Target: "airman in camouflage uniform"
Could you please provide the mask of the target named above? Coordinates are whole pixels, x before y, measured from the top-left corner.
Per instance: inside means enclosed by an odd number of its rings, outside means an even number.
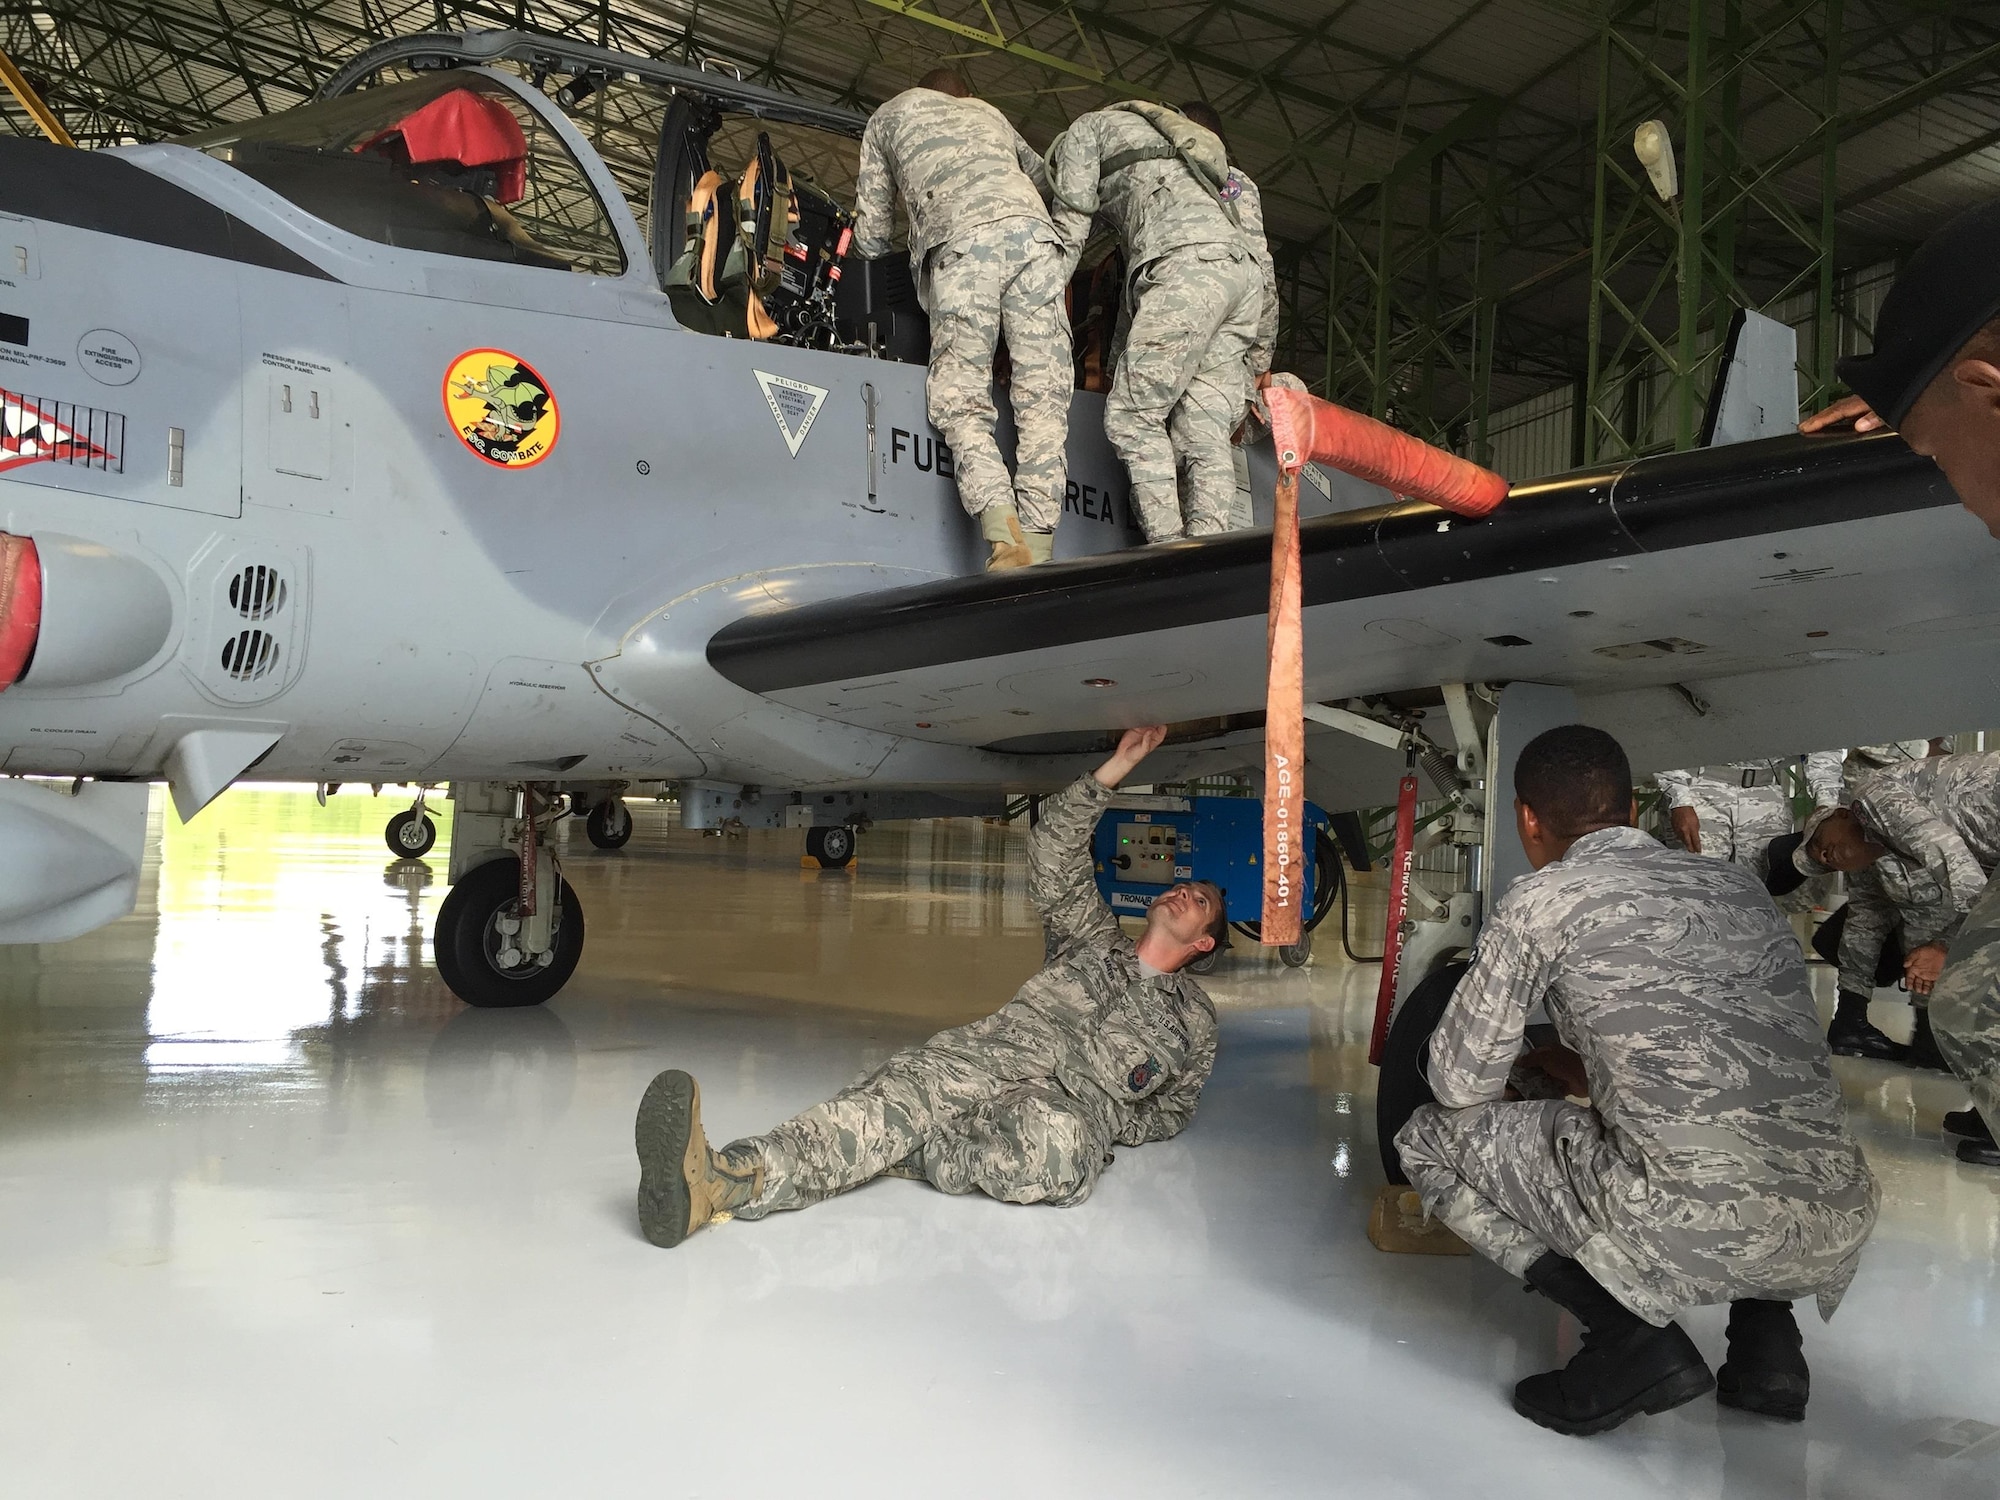
[[[1992,980],[2000,968],[2000,900],[1989,880],[2000,867],[2000,752],[1931,757],[1883,769],[1866,778],[1848,812],[1874,862],[1850,873],[1850,916],[1841,945],[1841,990],[1873,984],[1872,965],[1862,961],[1898,923],[1904,936],[1907,981],[1920,1007],[1929,991],[1926,1021],[1945,1062],[1972,1090],[1977,1117],[1962,1112],[1947,1117],[1947,1127],[1972,1137],[1959,1147],[1962,1160],[2000,1166],[1992,1135],[2000,1120],[2000,993]],[[1802,870],[1847,866],[1828,851],[1848,842],[1837,826],[1809,825],[1812,833],[1796,860]]]
[[[1097,890],[1090,846],[1093,827],[1122,778],[1165,732],[1129,731],[1117,757],[1044,803],[1028,847],[1030,896],[1043,919],[1050,960],[998,1013],[900,1052],[838,1095],[765,1133],[708,1153],[699,1128],[698,1098],[686,1073],[663,1072],[649,1090],[638,1117],[641,1222],[652,1242],[669,1246],[722,1211],[747,1219],[804,1207],[884,1175],[920,1178],[949,1193],[981,1192],[1009,1202],[1073,1205],[1087,1198],[1117,1145],[1134,1146],[1175,1136],[1190,1122],[1216,1056],[1214,1006],[1182,964],[1214,946],[1227,921],[1218,889],[1205,883],[1178,885],[1154,900],[1140,944],[1125,936]]]
[[[1227,166],[1226,151],[1214,134],[1159,106],[1131,102],[1082,115],[1051,147],[1047,162],[1056,228],[1074,256],[1085,245],[1094,215],[1102,214],[1122,237],[1128,272],[1125,331],[1105,409],[1105,431],[1130,472],[1132,505],[1150,542],[1227,530],[1236,492],[1230,437],[1244,417],[1248,372],[1268,321],[1275,331],[1275,279],[1268,305],[1262,211],[1253,186]],[[1172,147],[1157,120],[1169,115],[1165,127],[1182,133],[1206,178]],[[1178,469],[1186,471],[1188,496],[1184,515],[1178,484]]]
[[[1668,849],[1636,829],[1611,827],[1583,836],[1555,863],[1517,881],[1498,904],[1430,1047],[1428,1080],[1441,1106],[1420,1110],[1396,1139],[1406,1168],[1429,1208],[1476,1249],[1519,1276],[1548,1248],[1577,1259],[1633,1312],[1661,1325],[1691,1307],[1744,1297],[1789,1299],[1814,1294],[1829,1317],[1849,1282],[1875,1214],[1875,1184],[1846,1126],[1797,939],[1751,873]],[[1593,1104],[1501,1101],[1528,1016],[1538,1001],[1585,1065]]]
[[[1708,1388],[1707,1371],[1671,1320],[1695,1305],[1816,1298],[1830,1317],[1854,1274],[1879,1198],[1862,1153],[1850,1137],[1797,939],[1752,871],[1670,848],[1629,825],[1614,790],[1567,841],[1524,842],[1536,867],[1500,898],[1428,1047],[1428,1083],[1438,1103],[1418,1109],[1395,1138],[1402,1162],[1426,1209],[1479,1252],[1539,1288],[1556,1268],[1554,1297],[1580,1314],[1594,1333],[1632,1315],[1666,1331],[1650,1346],[1633,1323],[1632,1344],[1673,1355],[1666,1372],[1683,1383],[1669,1406]],[[1590,1103],[1506,1098],[1530,1013],[1540,1003],[1577,1059]],[[1516,795],[1534,813],[1549,801],[1528,778],[1539,743],[1523,748]],[[1612,748],[1629,809],[1630,775],[1609,736],[1574,725],[1538,738],[1591,736]],[[1561,1431],[1593,1431],[1520,1404],[1518,1410]],[[1635,1405],[1616,1412],[1603,1425],[1664,1405]]]
[[[1048,561],[1065,491],[1067,419],[1072,380],[1070,329],[1063,299],[1070,266],[1039,194],[1043,165],[998,109],[983,101],[921,86],[899,93],[873,113],[863,136],[856,190],[855,251],[873,259],[892,247],[893,199],[899,186],[910,222],[909,251],[920,300],[931,319],[931,356],[926,390],[929,415],[953,449],[961,500],[993,547],[989,568]],[[994,435],[993,356],[1003,336],[1013,365],[1009,396],[1016,427],[1016,463],[1011,479]],[[956,77],[933,74],[926,80],[962,90]]]
[[[1794,825],[1788,777],[1797,757],[1778,757],[1658,772],[1655,779],[1664,794],[1675,830],[1690,851],[1746,865],[1761,875],[1766,872],[1765,853],[1772,840],[1792,832]],[[1841,795],[1841,759],[1838,751],[1821,751],[1805,756],[1806,778],[1816,806],[1835,806]],[[1691,819],[1674,815],[1688,809],[1698,831],[1690,841],[1686,825]]]

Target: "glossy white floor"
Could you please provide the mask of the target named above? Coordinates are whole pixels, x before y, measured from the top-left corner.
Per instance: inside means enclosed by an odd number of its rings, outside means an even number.
[[[1361,1232],[1379,1173],[1363,1039],[1376,972],[1339,961],[1335,942],[1300,973],[1241,955],[1213,986],[1225,1008],[1223,1055],[1197,1123],[1178,1141],[1122,1153],[1089,1204],[1070,1210],[1011,1207],[887,1181],[805,1213],[705,1232],[674,1253],[650,1249],[633,1223],[630,1113],[649,1076],[669,1064],[696,1072],[718,1135],[757,1129],[822,1096],[897,1045],[1000,1004],[1039,958],[1015,834],[962,822],[869,836],[858,875],[802,873],[792,835],[716,842],[664,830],[651,807],[620,854],[567,843],[567,870],[588,905],[590,945],[577,981],[546,1011],[470,1013],[447,996],[421,958],[442,877],[384,858],[385,800],[237,793],[187,829],[169,816],[138,915],[74,945],[0,952],[0,1469],[9,1495],[1157,1495],[1989,1497],[2000,1491],[2000,1367],[1994,1325],[2000,1175],[1956,1165],[1938,1139],[1939,1113],[1964,1102],[1948,1081],[1867,1064],[1840,1065],[1886,1200],[1880,1228],[1846,1307],[1831,1327],[1808,1326],[1815,1400],[1803,1427],[1778,1427],[1700,1402],[1592,1441],[1559,1439],[1511,1414],[1509,1384],[1566,1356],[1575,1331],[1485,1263],[1380,1256]],[[1690,1328],[1719,1360],[1722,1317],[1709,1311]]]

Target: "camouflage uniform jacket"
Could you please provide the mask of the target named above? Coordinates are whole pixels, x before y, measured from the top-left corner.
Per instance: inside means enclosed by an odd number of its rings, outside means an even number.
[[[1164,138],[1141,116],[1125,110],[1105,109],[1082,115],[1066,131],[1052,153],[1049,184],[1054,203],[1054,223],[1072,257],[1082,251],[1094,216],[1101,213],[1122,238],[1129,275],[1161,255],[1187,246],[1208,244],[1244,249],[1245,230],[1232,220],[1212,191],[1175,155],[1139,160],[1102,177],[1103,163],[1126,152],[1155,150]],[[1257,232],[1262,239],[1261,206],[1257,204]]]
[[[896,95],[873,113],[863,134],[856,190],[855,252],[868,259],[888,253],[893,243],[893,196],[900,187],[910,222],[909,251],[921,291],[928,252],[988,224],[1022,216],[1046,225],[1050,222],[1038,188],[1045,174],[1041,160],[998,109],[982,100],[958,98],[927,89],[913,88]]]
[[[1658,772],[1655,778],[1670,808],[1693,806],[1697,795],[1726,797],[1750,789],[1775,787],[1782,795],[1789,795],[1789,770],[1797,763],[1798,757],[1772,757]],[[1838,751],[1822,751],[1804,756],[1806,780],[1817,807],[1837,805],[1841,791],[1841,763]]]
[[[2000,860],[2000,751],[1928,758],[1882,769],[1861,782],[1851,807],[1859,823],[1889,851],[1851,884],[1851,900],[1856,906],[1846,932],[1855,936],[1857,964],[1871,923],[1901,921],[1906,949],[1951,939]],[[1843,935],[1841,988],[1850,987],[1848,942]],[[1858,994],[1872,991],[1872,961],[1868,980],[1857,985]]]
[[[1006,1010],[1063,1039],[1054,1074],[1066,1093],[1087,1104],[1108,1103],[1116,1142],[1129,1146],[1172,1137],[1190,1121],[1216,1057],[1217,1031],[1214,1007],[1198,982],[1184,971],[1153,977],[1142,970],[1133,941],[1124,934],[1094,883],[1091,832],[1114,793],[1088,774],[1044,803],[1028,848],[1030,897],[1044,921],[1051,960],[1016,993]]]
[[[1594,1273],[1629,1266],[1641,1291],[1612,1287],[1631,1306],[1648,1298],[1668,1309],[1711,1301],[1703,1269],[1728,1265],[1731,1282],[1765,1289],[1734,1295],[1820,1296],[1826,1313],[1846,1288],[1875,1215],[1876,1187],[1861,1152],[1851,1139],[1797,938],[1752,871],[1665,847],[1636,828],[1617,827],[1586,834],[1559,860],[1517,881],[1498,903],[1429,1048],[1428,1080],[1442,1107],[1459,1109],[1500,1100],[1521,1047],[1526,1020],[1538,1000],[1585,1067],[1605,1149],[1563,1165],[1569,1182],[1609,1244],[1589,1262]]]
[[[1247,362],[1252,380],[1271,370],[1279,319],[1279,303],[1274,264],[1267,241],[1258,186],[1247,175],[1232,165],[1225,194],[1233,187],[1240,226],[1245,241],[1258,267],[1264,294],[1256,339]]]
[[[1855,746],[1845,752],[1842,768],[1844,799],[1851,801],[1858,791],[1859,785],[1878,770],[1928,758],[1930,754],[1929,740],[1905,740],[1871,745]]]

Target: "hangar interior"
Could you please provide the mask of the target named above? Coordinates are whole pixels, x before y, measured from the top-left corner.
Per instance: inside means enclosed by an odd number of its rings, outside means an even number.
[[[796,831],[682,826],[683,803],[637,795],[619,813],[556,823],[554,852],[591,907],[589,955],[557,1003],[469,1009],[440,980],[429,950],[456,820],[439,794],[436,851],[384,862],[381,825],[396,796],[241,786],[186,823],[155,786],[135,909],[85,938],[0,949],[0,1451],[21,1492],[598,1493],[639,1481],[673,1494],[1248,1494],[1965,1497],[2000,1492],[2000,1368],[1989,1352],[2000,1245],[2000,1174],[1954,1161],[1939,1121],[1966,1098],[1949,1074],[1843,1057],[1834,1069],[1883,1199],[1881,1219],[1839,1318],[1805,1321],[1815,1401],[1803,1426],[1772,1424],[1701,1401],[1583,1444],[1531,1428],[1506,1408],[1505,1388],[1573,1351],[1579,1334],[1483,1259],[1379,1255],[1364,1233],[1381,1175],[1370,1048],[1386,897],[1380,871],[1354,873],[1302,965],[1240,939],[1209,976],[1223,1042],[1198,1129],[1119,1159],[1077,1209],[1022,1208],[893,1181],[660,1255],[632,1227],[631,1109],[662,1066],[700,1078],[716,1143],[820,1100],[901,1047],[999,1007],[1043,955],[1027,887],[1025,798],[1003,818],[881,819],[845,868],[801,868]],[[1282,306],[1276,362],[1317,392],[1521,481],[1698,447],[1739,308],[1795,330],[1800,410],[1838,395],[1835,359],[1864,350],[1894,272],[1940,223],[2000,190],[2000,14],[1958,0],[653,0],[496,4],[133,2],[0,5],[7,130],[97,149],[173,139],[223,152],[318,96],[372,45],[427,33],[503,29],[683,66],[860,117],[941,63],[955,66],[1040,149],[1073,118],[1117,98],[1211,101],[1262,196]],[[668,93],[637,78],[534,62],[501,63],[558,100],[650,232]],[[796,179],[851,205],[854,141],[806,124],[729,118],[707,143],[718,166],[740,171],[764,129]],[[559,182],[531,225],[537,243],[586,272],[621,252]],[[1668,122],[1675,186],[1663,194],[1633,145],[1647,121]],[[1459,849],[1418,862],[1435,890],[1472,878]],[[1911,725],[1979,754],[1986,719]],[[1724,1313],[1704,1308],[1686,1326],[1720,1364]],[[1872,1016],[1900,1040],[1912,1014],[1888,986]],[[387,63],[376,82],[424,89],[422,56]],[[1831,1012],[1834,973],[1815,965],[1814,996]]]

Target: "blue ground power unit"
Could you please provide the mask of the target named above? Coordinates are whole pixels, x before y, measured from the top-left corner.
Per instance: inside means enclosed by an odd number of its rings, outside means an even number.
[[[1099,818],[1092,845],[1096,882],[1109,907],[1121,914],[1143,914],[1155,896],[1178,881],[1208,880],[1223,890],[1232,922],[1256,922],[1262,909],[1262,800],[1244,797],[1135,796],[1116,800]],[[1315,913],[1320,873],[1315,852],[1327,847],[1328,815],[1308,800],[1299,845],[1303,859],[1301,911]]]

